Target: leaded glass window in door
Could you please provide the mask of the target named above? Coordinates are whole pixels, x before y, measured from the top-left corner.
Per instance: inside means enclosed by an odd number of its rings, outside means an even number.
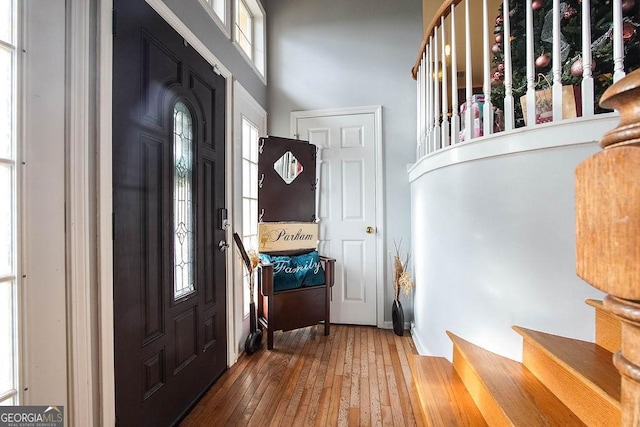
[[[173,119],[173,228],[174,252],[174,298],[178,299],[195,291],[195,269],[193,195],[193,122],[191,113],[184,103],[179,102],[174,106]]]

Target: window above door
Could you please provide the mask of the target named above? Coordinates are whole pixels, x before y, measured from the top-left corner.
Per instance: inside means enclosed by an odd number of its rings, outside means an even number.
[[[241,54],[248,62],[266,84],[266,53],[265,49],[266,45],[265,41],[266,37],[266,14],[259,0],[234,0],[234,29],[233,42]]]
[[[231,0],[199,0],[199,1],[207,12],[225,35],[230,39],[231,17]]]

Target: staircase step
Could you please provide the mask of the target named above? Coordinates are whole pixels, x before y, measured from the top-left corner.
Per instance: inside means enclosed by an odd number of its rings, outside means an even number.
[[[479,347],[447,331],[454,345],[453,365],[489,425],[494,426],[581,426],[585,424],[574,414],[522,364]]]
[[[595,314],[596,344],[597,344],[613,353],[618,352],[621,348],[621,320],[616,316],[605,309],[602,300],[587,299],[586,302],[591,307],[595,308]]]
[[[523,363],[540,380],[568,407],[583,421],[590,426],[614,426],[621,424],[620,392],[621,378],[612,361],[613,354],[597,344],[550,334],[515,326],[512,328],[523,337]]]
[[[452,364],[446,358],[413,355],[408,359],[413,376],[415,386],[419,397],[423,419],[426,425],[433,426],[483,426],[487,425],[460,378],[455,371]]]

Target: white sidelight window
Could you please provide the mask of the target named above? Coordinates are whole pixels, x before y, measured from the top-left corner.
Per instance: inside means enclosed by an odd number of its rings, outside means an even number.
[[[0,406],[18,405],[18,312],[17,235],[17,180],[16,167],[17,161],[16,114],[17,110],[16,106],[17,68],[16,43],[17,33],[16,24],[17,0],[0,0]]]
[[[257,126],[243,116],[242,119],[242,228],[242,240],[245,248],[257,250],[258,246],[257,230],[258,218],[258,188],[259,182],[258,175],[258,140],[259,136]],[[245,275],[245,282],[243,298],[243,310],[245,317],[249,312],[249,304],[248,277]]]

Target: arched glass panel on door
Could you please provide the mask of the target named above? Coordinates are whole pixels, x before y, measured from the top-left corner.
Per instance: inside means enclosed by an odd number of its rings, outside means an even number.
[[[193,149],[193,121],[190,111],[184,103],[179,102],[174,106],[173,117],[173,225],[174,255],[174,298],[178,299],[192,293],[195,289],[195,254],[193,202],[193,164],[194,160]]]

